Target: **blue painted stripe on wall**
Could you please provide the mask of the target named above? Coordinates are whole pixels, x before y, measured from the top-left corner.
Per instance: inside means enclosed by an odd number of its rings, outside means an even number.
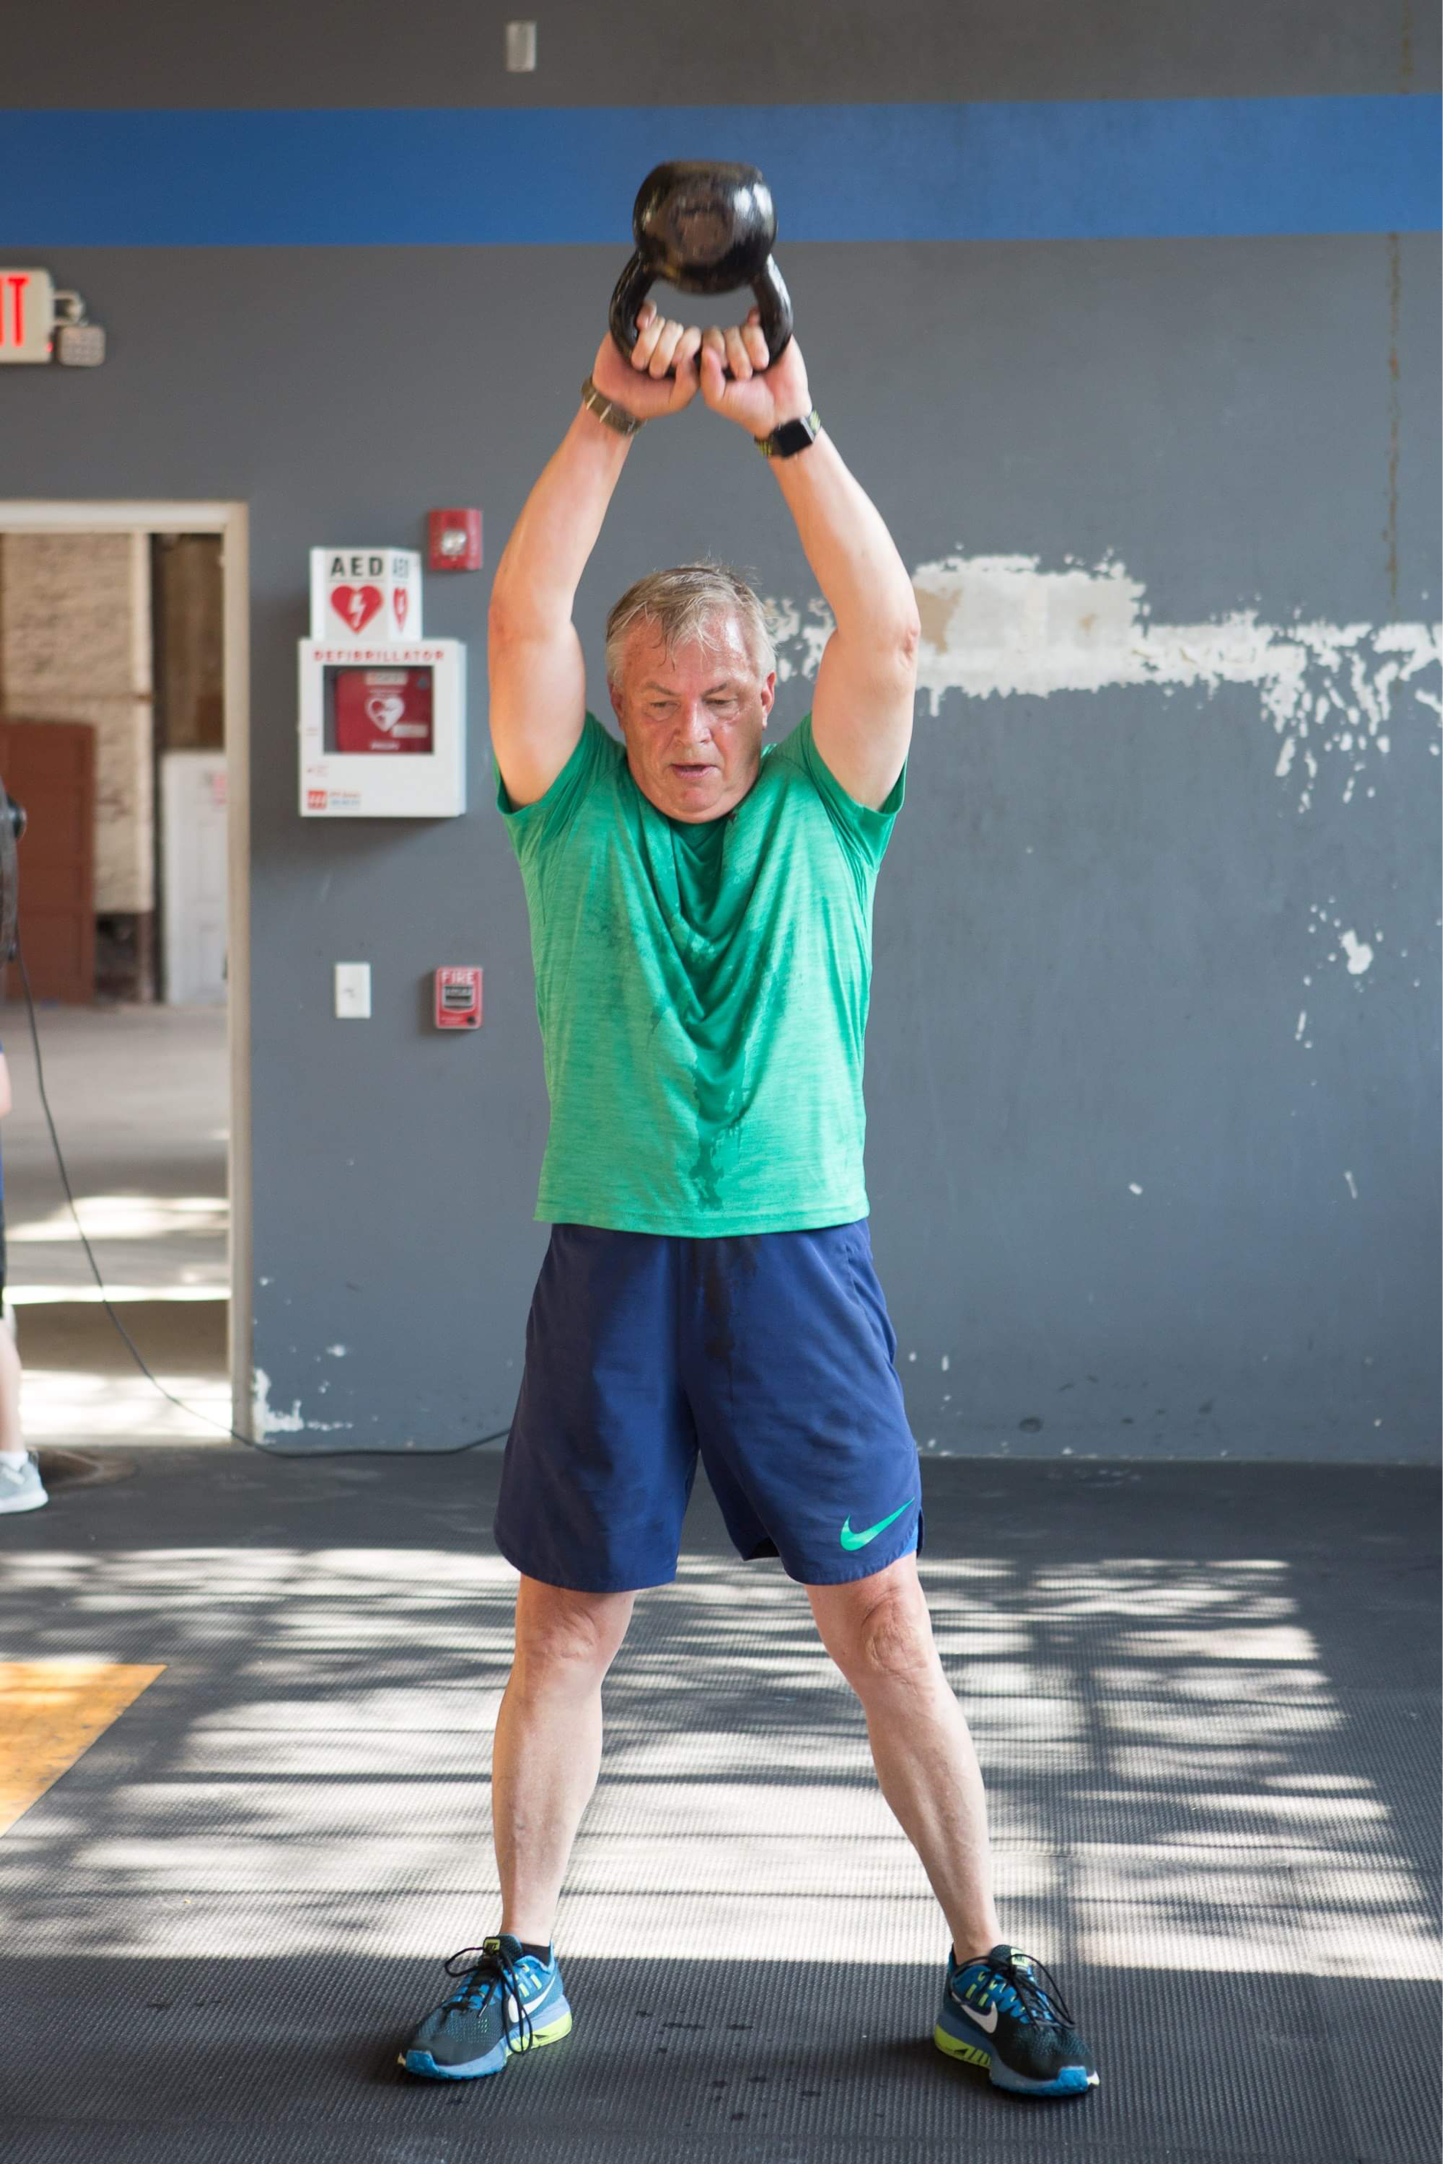
[[[1417,231],[1439,228],[1440,98],[1403,95],[1358,97],[701,108],[0,111],[0,249],[97,245],[628,244],[630,202],[652,164],[676,156],[739,158],[759,164],[774,187],[782,241],[998,240]]]

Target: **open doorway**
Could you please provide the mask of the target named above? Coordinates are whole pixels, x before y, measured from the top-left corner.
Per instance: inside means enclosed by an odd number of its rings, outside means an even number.
[[[111,1298],[156,1374],[216,1420],[246,1427],[251,1393],[248,865],[248,573],[245,505],[229,503],[0,502],[0,776],[30,821],[19,847],[20,939],[34,996],[47,1088],[83,1221]],[[26,1370],[26,1441],[43,1448],[82,1442],[221,1439],[218,1430],[180,1415],[139,1376],[105,1314],[62,1194],[38,1097],[28,1015],[17,968],[7,972],[0,1027],[16,1093],[1,1139],[10,1243],[7,1284]]]

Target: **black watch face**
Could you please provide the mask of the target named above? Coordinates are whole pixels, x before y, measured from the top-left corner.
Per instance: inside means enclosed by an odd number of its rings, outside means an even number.
[[[795,452],[815,441],[815,431],[809,418],[799,418],[782,425],[775,433],[774,440],[777,448],[789,453]]]

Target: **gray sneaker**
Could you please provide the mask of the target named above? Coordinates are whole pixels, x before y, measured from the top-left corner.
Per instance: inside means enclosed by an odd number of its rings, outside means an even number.
[[[23,1512],[43,1506],[50,1500],[41,1480],[37,1455],[31,1451],[21,1467],[0,1461],[0,1513]]]

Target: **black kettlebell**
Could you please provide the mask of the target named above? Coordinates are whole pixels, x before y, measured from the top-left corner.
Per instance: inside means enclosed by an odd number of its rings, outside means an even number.
[[[643,183],[635,201],[632,225],[637,248],[613,290],[609,316],[611,334],[622,352],[629,355],[637,342],[637,311],[658,278],[687,293],[718,294],[750,284],[757,302],[771,366],[792,337],[792,308],[787,290],[771,252],[777,223],[771,194],[759,170],[747,164],[676,161],[656,166]]]

